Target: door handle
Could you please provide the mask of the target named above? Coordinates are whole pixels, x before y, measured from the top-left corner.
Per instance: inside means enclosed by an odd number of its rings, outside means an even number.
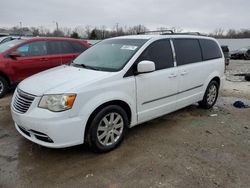
[[[189,73],[186,71],[182,71],[181,74],[183,76]]]

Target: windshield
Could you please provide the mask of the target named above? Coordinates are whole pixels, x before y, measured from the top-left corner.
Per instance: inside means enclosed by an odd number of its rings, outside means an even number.
[[[101,42],[97,44],[85,51],[79,56],[76,58],[72,64],[74,66],[81,66],[84,68],[88,68],[103,71],[118,71],[122,69],[130,59],[140,48],[147,40],[145,39],[109,39]]]
[[[13,41],[6,42],[2,44],[0,44],[0,53],[4,52],[4,51],[8,50],[13,47],[17,45],[18,44],[19,44],[24,40],[11,40]]]

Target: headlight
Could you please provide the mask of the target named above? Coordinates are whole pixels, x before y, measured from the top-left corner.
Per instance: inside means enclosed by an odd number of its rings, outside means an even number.
[[[55,95],[44,95],[41,99],[39,103],[38,107],[42,108],[47,109],[54,112],[59,112],[67,110],[72,108],[76,97],[76,94],[57,94]]]

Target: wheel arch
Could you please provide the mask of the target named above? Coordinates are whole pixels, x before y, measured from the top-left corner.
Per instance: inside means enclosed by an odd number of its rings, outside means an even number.
[[[212,81],[216,81],[218,84],[220,88],[221,81],[219,77],[217,76],[214,77],[214,79],[213,77],[209,83]]]
[[[9,86],[11,85],[11,81],[10,80],[6,74],[4,72],[0,71],[0,76],[4,78],[7,82]]]
[[[220,87],[222,83],[222,79],[221,81],[222,77],[219,75],[221,75],[219,71],[215,71],[209,75],[204,83],[204,89],[203,87],[204,91],[204,94],[210,82],[214,80],[215,81],[218,83],[220,89]]]
[[[129,126],[132,120],[132,111],[130,107],[127,103],[122,100],[111,100],[113,101],[109,101],[104,103],[100,105],[92,112],[87,121],[84,133],[84,138],[85,140],[88,133],[91,123],[97,113],[102,109],[108,106],[113,105],[117,105],[124,109],[128,117],[129,121]]]

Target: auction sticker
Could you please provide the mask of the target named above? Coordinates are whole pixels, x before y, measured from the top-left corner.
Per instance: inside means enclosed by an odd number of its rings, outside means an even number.
[[[137,49],[138,46],[126,45],[124,45],[120,48],[123,50],[133,50],[133,51]]]

